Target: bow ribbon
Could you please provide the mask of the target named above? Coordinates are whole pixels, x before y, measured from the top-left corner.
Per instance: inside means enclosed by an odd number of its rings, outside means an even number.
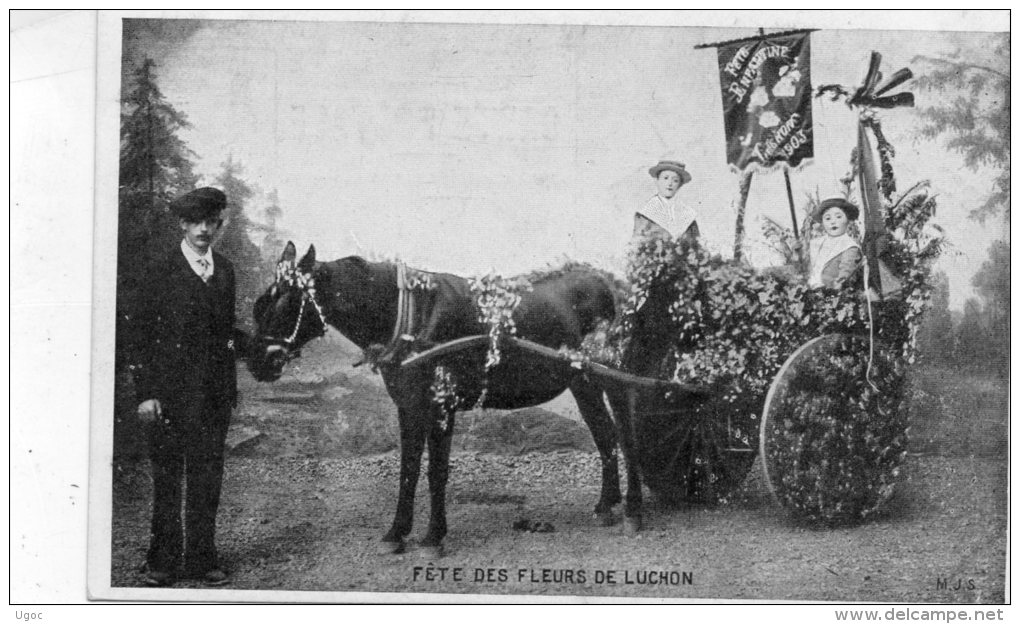
[[[904,106],[910,107],[914,106],[914,95],[910,91],[889,95],[886,94],[910,79],[914,76],[909,68],[902,68],[893,73],[886,81],[882,81],[883,75],[879,68],[882,56],[878,51],[872,51],[868,69],[862,84],[852,93],[844,87],[834,84],[821,86],[817,89],[815,97],[829,94],[831,100],[835,101],[841,97],[845,98],[848,107],[873,108],[881,108],[886,109]]]

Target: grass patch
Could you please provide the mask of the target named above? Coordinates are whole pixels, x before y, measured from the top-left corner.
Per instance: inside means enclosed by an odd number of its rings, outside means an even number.
[[[1008,382],[993,374],[981,371],[925,365],[910,372],[910,384],[911,400],[909,408],[911,451],[955,456],[1005,457],[1008,451],[1009,395]]]

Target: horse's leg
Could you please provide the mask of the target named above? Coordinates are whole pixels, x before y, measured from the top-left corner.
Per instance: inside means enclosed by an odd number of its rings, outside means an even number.
[[[642,525],[642,496],[640,472],[637,461],[635,411],[637,396],[635,389],[629,388],[622,391],[615,391],[608,394],[620,436],[620,445],[624,458],[627,475],[627,489],[624,508],[624,529],[627,534],[633,534],[640,530]]]
[[[618,465],[616,431],[611,417],[606,409],[602,391],[585,380],[578,378],[571,384],[570,389],[578,405],[581,415],[591,432],[600,456],[602,472],[602,481],[601,494],[594,511],[596,519],[601,525],[606,526],[613,524],[612,507],[621,501],[621,496]]]
[[[421,545],[435,556],[442,556],[442,541],[447,532],[447,524],[445,503],[446,491],[450,469],[450,453],[455,414],[451,413],[445,420],[446,427],[441,427],[438,421],[433,424],[428,435],[428,446],[429,452],[428,475],[430,494],[431,510],[429,523],[426,535]]]
[[[385,553],[401,553],[404,548],[404,537],[409,534],[413,524],[414,498],[419,476],[426,431],[425,427],[429,424],[427,410],[412,409],[405,407],[398,407],[398,419],[400,431],[400,478],[397,508],[392,526],[382,539]]]

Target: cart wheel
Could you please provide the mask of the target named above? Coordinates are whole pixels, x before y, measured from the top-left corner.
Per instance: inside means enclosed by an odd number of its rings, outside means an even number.
[[[907,446],[903,370],[895,354],[876,344],[873,354],[868,337],[830,334],[806,342],[783,364],[766,397],[759,438],[764,477],[774,500],[797,517],[828,524],[856,522],[875,512],[891,496]]]
[[[742,483],[753,465],[758,446],[757,438],[759,430],[757,415],[760,404],[751,404],[741,397],[718,396],[693,404],[681,404],[669,397],[648,395],[638,404],[637,433],[642,473],[649,488],[667,503],[694,502],[716,503],[723,500]]]

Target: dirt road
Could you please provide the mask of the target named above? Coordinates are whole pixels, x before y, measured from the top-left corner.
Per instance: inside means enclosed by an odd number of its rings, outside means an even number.
[[[257,385],[243,372],[243,400],[235,419],[236,447],[228,459],[217,538],[223,563],[233,572],[233,590],[298,590],[328,593],[302,595],[301,600],[351,600],[334,592],[373,592],[368,599],[392,600],[391,592],[431,594],[513,594],[551,596],[609,596],[687,599],[951,602],[1003,602],[1005,589],[1007,462],[1003,455],[944,456],[933,454],[911,455],[905,480],[882,515],[860,527],[822,530],[796,524],[771,505],[760,481],[753,476],[725,506],[667,509],[647,495],[646,529],[636,537],[625,537],[621,526],[596,527],[591,512],[598,495],[598,461],[585,428],[572,420],[543,411],[471,415],[459,421],[448,498],[449,531],[444,558],[426,559],[415,543],[427,522],[427,491],[424,476],[419,486],[415,528],[407,552],[399,555],[378,555],[377,543],[391,522],[396,498],[397,462],[394,410],[369,372],[349,368],[350,353],[325,340],[275,385]],[[113,586],[140,587],[137,571],[146,550],[150,492],[146,461],[126,458],[115,463],[113,503]],[[552,532],[515,531],[515,527],[547,522]]]

